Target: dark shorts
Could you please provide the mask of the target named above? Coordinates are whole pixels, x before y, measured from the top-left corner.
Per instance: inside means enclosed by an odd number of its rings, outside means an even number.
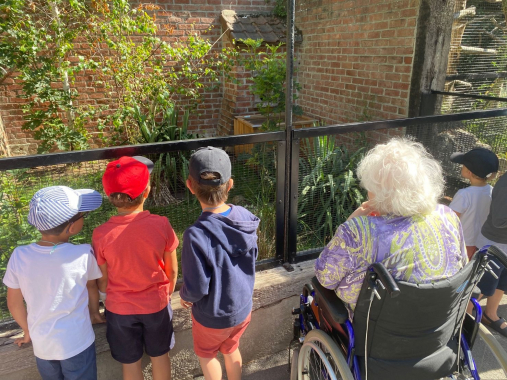
[[[35,357],[38,370],[43,380],[97,380],[97,373],[96,358],[95,343],[92,343],[89,347],[82,352],[68,359],[62,360],[46,360]]]
[[[134,363],[141,359],[144,351],[151,357],[157,357],[166,354],[173,348],[175,341],[172,320],[172,310],[169,304],[168,306],[158,312],[150,314],[124,315],[117,314],[107,311],[106,318],[107,331],[106,335],[113,358],[123,364],[129,364]]]
[[[490,263],[490,266],[497,276],[497,280],[490,272],[485,272],[478,284],[478,286],[484,296],[488,297],[493,295],[497,289],[507,292],[507,270],[496,258],[492,258],[491,262],[492,261],[496,263],[499,268],[498,268],[493,264]]]

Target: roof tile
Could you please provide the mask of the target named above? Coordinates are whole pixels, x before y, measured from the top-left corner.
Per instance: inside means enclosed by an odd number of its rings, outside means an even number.
[[[286,41],[286,28],[285,21],[277,17],[270,14],[246,14],[237,13],[232,10],[222,10],[220,19],[224,29],[229,29],[230,37],[235,40],[248,38],[257,39],[263,39],[266,43],[273,44]],[[302,42],[302,32],[296,28],[295,39],[296,44]]]

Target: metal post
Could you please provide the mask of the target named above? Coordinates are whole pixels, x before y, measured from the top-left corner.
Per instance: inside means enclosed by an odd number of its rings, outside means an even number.
[[[289,209],[289,234],[287,238],[288,244],[288,248],[289,264],[293,264],[296,262],[297,246],[297,222],[298,202],[299,158],[300,147],[301,139],[293,139],[291,154],[291,175],[289,187],[291,190]]]
[[[286,49],[287,53],[286,58],[286,98],[285,103],[286,109],[285,113],[286,137],[285,182],[285,194],[284,201],[285,205],[284,212],[284,259],[287,265],[283,264],[289,271],[294,269],[288,264],[289,258],[289,235],[296,233],[290,229],[290,219],[291,187],[292,140],[293,138],[292,133],[293,129],[292,110],[293,82],[294,40],[295,0],[287,0],[287,26]]]
[[[285,247],[285,201],[284,203],[286,185],[285,187],[286,154],[286,141],[278,141],[277,145],[276,182],[276,238],[275,242],[276,248],[276,258],[281,265],[285,261],[284,257]]]

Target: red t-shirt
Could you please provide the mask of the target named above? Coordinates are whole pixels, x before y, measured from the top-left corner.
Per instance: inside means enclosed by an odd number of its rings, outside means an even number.
[[[151,214],[148,210],[143,212],[122,216],[114,216],[93,231],[92,242],[96,257],[99,265],[107,264],[108,279],[106,305],[107,310],[117,314],[126,315],[155,313],[167,306],[169,299],[169,281],[164,271],[163,255],[176,249],[179,242],[167,218]]]

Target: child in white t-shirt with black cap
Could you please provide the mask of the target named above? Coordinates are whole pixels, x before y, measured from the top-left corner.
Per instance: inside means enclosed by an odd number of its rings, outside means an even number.
[[[102,277],[90,244],[73,245],[68,239],[82,230],[87,213],[100,207],[103,198],[98,192],[88,189],[76,190],[63,186],[53,186],[39,190],[32,198],[29,208],[28,222],[39,230],[42,236],[36,243],[17,247],[11,255],[3,281],[7,288],[7,302],[10,313],[23,330],[25,336],[14,341],[19,345],[32,341],[38,369],[43,380],[63,379],[67,380],[80,379],[93,380],[97,379],[95,339],[88,307],[89,297],[93,297],[98,301],[98,291],[95,279]]]
[[[462,165],[461,176],[470,181],[470,186],[459,190],[455,195],[449,207],[458,215],[461,221],[469,260],[477,249],[476,242],[482,227],[488,216],[490,207],[493,187],[486,182],[494,179],[499,168],[499,161],[497,156],[491,150],[484,148],[475,148],[465,153],[453,153],[450,158],[452,162],[457,163]]]

